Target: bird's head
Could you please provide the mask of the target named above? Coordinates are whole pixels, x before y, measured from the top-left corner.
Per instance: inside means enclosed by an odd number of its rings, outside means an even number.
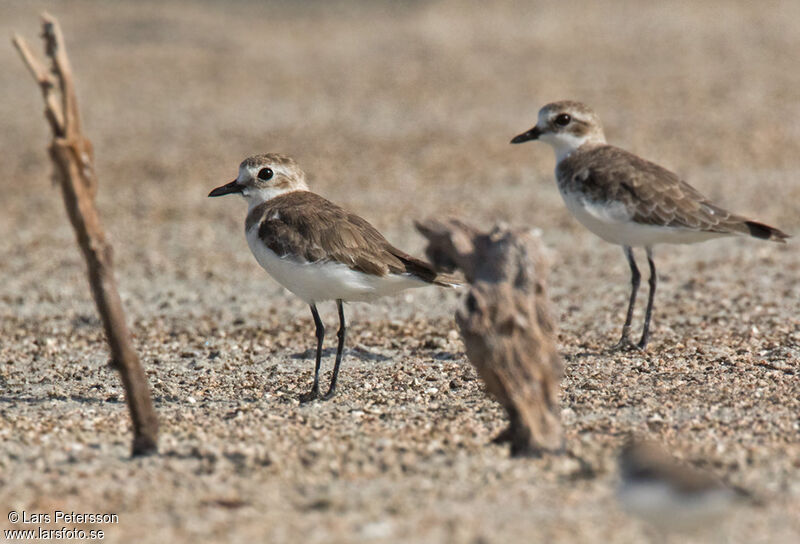
[[[259,204],[284,193],[300,190],[308,190],[305,175],[292,158],[284,155],[273,153],[250,156],[240,164],[238,177],[232,181],[211,191],[208,196],[215,197],[230,194],[240,194],[246,199],[251,207]]]
[[[537,123],[534,127],[512,139],[510,143],[517,144],[534,140],[539,140],[550,144],[555,151],[558,162],[586,143],[605,144],[605,138],[600,120],[591,108],[579,102],[571,101],[560,101],[545,105],[539,110]]]

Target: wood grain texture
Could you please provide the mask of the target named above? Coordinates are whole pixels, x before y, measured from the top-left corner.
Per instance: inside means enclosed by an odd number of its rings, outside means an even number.
[[[95,204],[97,185],[94,165],[92,145],[83,133],[71,69],[60,26],[54,17],[44,13],[42,21],[46,55],[52,61],[49,72],[36,57],[22,38],[15,36],[13,41],[23,60],[41,88],[45,104],[45,114],[54,136],[48,151],[55,167],[67,212],[86,262],[91,291],[102,321],[111,353],[111,364],[120,372],[133,425],[134,437],[131,451],[134,456],[155,453],[157,449],[158,422],[152,401],[146,375],[133,345],[116,283],[113,267],[113,251],[102,226]]]
[[[562,431],[558,398],[563,366],[555,345],[555,329],[546,292],[546,261],[543,248],[538,238],[526,231],[515,231],[501,225],[484,234],[457,220],[442,222],[434,220],[418,224],[418,228],[429,240],[427,254],[434,264],[463,270],[471,286],[456,314],[456,321],[465,344],[468,357],[486,386],[486,390],[503,405],[509,416],[509,426],[495,441],[510,442],[512,456],[529,456],[562,450]]]

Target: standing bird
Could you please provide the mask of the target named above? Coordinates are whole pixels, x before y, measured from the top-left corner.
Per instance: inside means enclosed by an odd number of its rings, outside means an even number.
[[[458,284],[447,277],[438,275],[428,263],[413,257],[394,247],[368,222],[309,190],[304,173],[290,157],[278,154],[263,154],[247,158],[240,165],[237,179],[210,192],[209,197],[240,193],[247,201],[249,207],[245,225],[246,240],[258,263],[280,284],[309,304],[316,328],[317,347],[314,380],[310,392],[299,397],[302,403],[315,399],[327,400],[334,395],[344,346],[346,330],[343,301],[369,301],[381,296],[394,294],[408,288],[434,285],[453,287]],[[340,324],[336,357],[329,389],[322,397],[319,391],[319,375],[325,330],[315,304],[328,300],[336,300]]]
[[[674,173],[627,151],[607,144],[599,118],[590,107],[578,102],[562,101],[548,104],[540,109],[536,126],[512,139],[512,145],[539,139],[553,146],[556,157],[555,174],[559,190],[569,211],[588,229],[606,241],[622,246],[630,267],[632,288],[626,318],[620,340],[614,349],[646,348],[656,286],[656,273],[652,248],[656,243],[692,243],[730,235],[744,235],[783,243],[788,235],[775,228],[729,212],[713,203]],[[649,294],[641,340],[635,345],[628,339],[640,278],[633,252],[634,247],[645,247],[650,270]]]

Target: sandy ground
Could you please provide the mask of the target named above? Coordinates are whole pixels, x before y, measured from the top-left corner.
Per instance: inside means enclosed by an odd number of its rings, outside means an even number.
[[[760,495],[765,505],[744,509],[721,524],[718,541],[781,543],[800,540],[800,315],[800,255],[796,247],[734,238],[696,246],[656,248],[660,277],[652,342],[646,354],[602,354],[618,336],[627,298],[628,270],[621,252],[581,229],[564,208],[552,179],[553,153],[542,145],[509,146],[509,138],[533,125],[538,107],[554,99],[575,98],[595,106],[612,142],[666,164],[724,205],[797,234],[800,230],[800,69],[800,6],[797,2],[559,3],[378,2],[356,3],[165,2],[139,3],[6,1],[0,4],[0,36],[19,31],[33,40],[38,32],[36,10],[45,5],[63,22],[75,71],[87,130],[95,145],[100,182],[99,207],[115,243],[121,290],[161,417],[161,456],[129,460],[129,421],[118,377],[113,373],[58,191],[51,184],[40,95],[10,46],[0,48],[3,99],[0,103],[0,503],[3,528],[7,512],[114,512],[120,523],[100,526],[109,542],[642,542],[652,537],[647,528],[621,512],[614,499],[616,453],[626,433],[634,430],[665,443],[675,455]],[[351,331],[337,399],[299,407],[295,398],[311,384],[313,330],[308,308],[268,279],[251,257],[242,233],[245,205],[235,198],[208,200],[208,190],[232,179],[244,155],[277,150],[295,155],[318,192],[364,215],[398,245],[418,254],[423,245],[412,219],[455,214],[484,227],[497,220],[538,227],[554,255],[549,287],[560,325],[559,343],[567,365],[562,397],[567,446],[587,467],[568,457],[510,461],[505,448],[487,444],[504,425],[503,412],[483,395],[452,322],[457,295],[428,289],[348,309]],[[335,331],[335,312],[326,305],[322,316]]]

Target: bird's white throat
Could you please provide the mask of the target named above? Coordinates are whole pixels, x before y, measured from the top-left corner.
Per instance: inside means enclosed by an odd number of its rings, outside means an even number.
[[[293,187],[283,187],[279,188],[275,187],[257,188],[251,187],[247,187],[242,191],[242,195],[248,203],[248,211],[265,202],[283,194],[297,190],[307,190],[307,186],[301,189]]]
[[[548,133],[542,134],[539,139],[548,144],[554,149],[557,164],[568,157],[586,143],[591,143],[601,144],[606,143],[595,136],[585,135],[579,136],[567,133]]]

